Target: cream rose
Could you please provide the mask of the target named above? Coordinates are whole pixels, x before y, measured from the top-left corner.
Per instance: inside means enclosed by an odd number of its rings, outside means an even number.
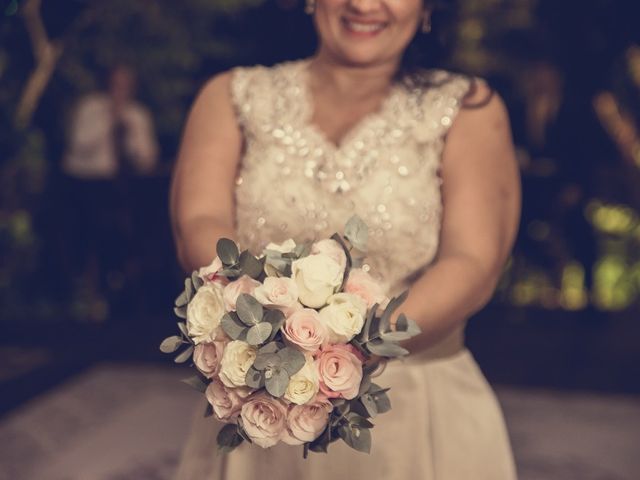
[[[325,430],[333,406],[326,396],[322,395],[318,395],[311,403],[303,405],[295,405],[290,408],[287,417],[287,426],[282,441],[290,445],[298,445],[315,440]]]
[[[204,342],[212,342],[220,336],[220,321],[225,312],[223,297],[223,287],[217,283],[208,283],[200,287],[188,305],[187,310],[187,319],[186,323],[188,332],[196,344]]]
[[[256,288],[253,294],[258,301],[265,306],[272,307],[282,310],[285,314],[289,314],[301,307],[298,301],[298,289],[296,283],[291,278],[285,277],[268,277],[264,279],[264,283]]]
[[[221,421],[226,422],[233,422],[239,414],[242,406],[252,391],[252,390],[246,387],[230,388],[224,386],[221,382],[214,380],[208,386],[205,392],[205,396],[212,407],[216,418]]]
[[[236,302],[239,295],[243,293],[252,295],[256,288],[261,285],[259,282],[246,275],[244,275],[234,281],[229,283],[224,289],[223,296],[225,307],[228,311],[236,311]]]
[[[311,254],[323,254],[332,258],[335,262],[339,264],[343,272],[346,267],[347,259],[343,248],[338,242],[332,239],[323,239],[313,244],[311,248]]]
[[[344,343],[348,342],[361,331],[364,325],[366,313],[366,304],[364,300],[358,296],[350,293],[338,293],[329,297],[327,306],[320,310],[319,315],[321,320],[327,328],[329,333],[329,341],[332,343]]]
[[[231,388],[236,387],[246,386],[245,378],[248,370],[252,365],[256,357],[256,349],[244,341],[235,340],[228,343],[225,347],[220,366],[219,377],[224,385]]]
[[[363,374],[362,369],[362,363],[355,352],[355,347],[348,345],[332,345],[321,349],[320,354],[317,359],[319,377],[320,379],[320,391],[328,397],[333,398],[341,397],[347,399],[352,399],[356,397],[358,393]]]
[[[294,261],[292,263],[292,276],[298,287],[299,300],[303,305],[313,308],[319,308],[325,305],[328,299],[341,285],[344,273],[344,268],[331,257],[325,254],[314,254]]]
[[[308,356],[305,365],[291,377],[284,395],[284,398],[295,404],[301,405],[306,403],[312,399],[319,391],[319,381],[317,367],[312,357]]]
[[[208,378],[212,378],[213,376],[217,375],[220,368],[220,362],[223,354],[225,343],[223,342],[217,341],[212,343],[201,343],[195,346],[193,357],[195,365],[200,372]]]
[[[271,397],[265,393],[261,393],[249,398],[247,402],[242,406],[240,415],[242,422],[242,426],[247,434],[254,443],[263,448],[267,448],[276,444],[281,440],[286,428],[286,423],[287,407],[281,400]]]
[[[308,352],[314,353],[319,349],[321,345],[327,342],[329,333],[325,325],[320,319],[318,312],[313,309],[305,308],[291,314],[286,320],[282,328],[282,332],[286,341]]]
[[[371,275],[360,268],[355,269],[351,269],[345,286],[344,291],[358,296],[365,301],[367,308],[371,308],[376,303],[380,306],[387,304],[389,299],[385,294],[384,290],[381,284],[374,279]]]

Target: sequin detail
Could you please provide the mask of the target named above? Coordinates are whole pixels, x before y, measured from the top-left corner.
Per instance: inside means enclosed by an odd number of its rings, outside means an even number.
[[[335,146],[311,122],[313,105],[308,88],[308,59],[269,67],[256,66],[234,69],[231,87],[232,97],[246,143],[236,185],[237,228],[240,243],[258,251],[271,241],[281,241],[291,237],[298,241],[325,237],[342,230],[345,221],[354,213],[358,213],[370,226],[370,249],[366,265],[374,272],[382,272],[392,291],[399,289],[406,278],[433,260],[437,249],[442,211],[439,170],[445,134],[452,124],[458,111],[461,97],[468,91],[469,83],[466,78],[438,70],[422,72],[434,86],[427,89],[400,83],[394,85],[379,110],[365,117],[349,131],[339,146]]]

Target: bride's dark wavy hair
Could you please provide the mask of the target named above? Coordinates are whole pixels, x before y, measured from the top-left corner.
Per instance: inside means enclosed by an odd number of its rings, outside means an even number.
[[[451,57],[456,16],[456,0],[423,0],[424,9],[431,11],[432,32],[424,33],[419,30],[406,49],[395,79],[413,86],[417,85],[426,88],[437,86],[429,76],[419,74],[426,69],[441,68],[451,71],[455,70],[448,64],[447,59]],[[493,98],[494,90],[490,88],[488,94],[483,98],[477,101],[470,101],[478,89],[478,83],[476,77],[460,72],[454,72],[466,76],[470,81],[470,87],[463,101],[463,108],[480,108],[486,105]],[[442,83],[450,81],[451,77],[445,78]]]

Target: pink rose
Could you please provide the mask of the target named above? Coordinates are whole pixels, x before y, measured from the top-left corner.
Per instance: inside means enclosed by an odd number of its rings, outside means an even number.
[[[255,289],[254,294],[255,298],[263,305],[269,307],[273,307],[282,310],[285,315],[289,315],[302,307],[298,300],[298,290],[296,282],[292,279],[287,277],[266,277],[264,283]]]
[[[337,241],[330,239],[323,239],[313,244],[311,250],[311,254],[323,254],[328,256],[333,259],[336,263],[340,265],[340,270],[343,271],[346,267],[346,255],[341,245]]]
[[[198,276],[206,283],[214,283],[212,282],[220,283],[224,285],[228,284],[228,279],[225,277],[217,274],[223,267],[222,261],[216,256],[210,265],[205,267],[201,267],[198,272]]]
[[[335,398],[339,397],[347,399],[352,399],[356,397],[358,393],[363,374],[362,369],[362,362],[355,353],[355,348],[350,345],[338,344],[329,346],[322,347],[318,356],[317,360],[320,379],[320,391],[330,398]]]
[[[196,345],[194,350],[193,357],[194,362],[199,371],[208,378],[211,378],[217,374],[220,368],[220,360],[221,360],[224,348],[224,342],[217,341],[212,343],[201,343]]]
[[[283,401],[272,397],[265,393],[261,393],[252,397],[242,406],[240,415],[242,423],[242,426],[249,437],[254,443],[263,448],[267,448],[276,444],[281,440],[286,428],[287,407]]]
[[[317,395],[314,401],[304,405],[295,405],[288,411],[286,432],[283,436],[282,441],[290,445],[298,445],[315,440],[325,430],[333,406],[326,396],[321,395]]]
[[[228,423],[235,421],[241,410],[243,404],[251,393],[251,389],[247,387],[231,388],[224,386],[221,382],[216,379],[210,383],[205,392],[205,396],[212,407],[215,415],[218,420]]]
[[[328,332],[317,311],[313,309],[305,308],[295,312],[288,317],[282,327],[282,331],[286,340],[295,345],[308,352],[315,352],[328,340]]]
[[[239,295],[243,293],[248,294],[253,294],[254,290],[261,285],[259,282],[244,274],[241,278],[229,283],[224,289],[223,296],[225,307],[227,311],[236,311],[236,302]]]
[[[346,293],[350,293],[358,296],[366,302],[367,308],[371,308],[376,302],[379,305],[384,305],[389,302],[383,288],[371,275],[360,268],[350,270],[349,275],[344,290]]]

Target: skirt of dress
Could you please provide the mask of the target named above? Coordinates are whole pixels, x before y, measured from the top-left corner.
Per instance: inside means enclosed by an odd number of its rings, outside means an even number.
[[[204,406],[198,411],[176,475],[176,480],[245,480],[265,478],[273,480],[356,480],[392,479],[397,480],[512,480],[517,477],[507,432],[501,410],[494,394],[469,351],[465,349],[451,357],[429,361],[409,359],[391,362],[375,382],[389,388],[392,410],[373,419],[371,455],[354,451],[340,440],[330,445],[328,454],[310,452],[306,461],[302,456],[302,448],[280,444],[269,449],[263,449],[245,442],[228,455],[219,455],[216,445],[216,436],[220,426],[214,419],[203,417]]]

